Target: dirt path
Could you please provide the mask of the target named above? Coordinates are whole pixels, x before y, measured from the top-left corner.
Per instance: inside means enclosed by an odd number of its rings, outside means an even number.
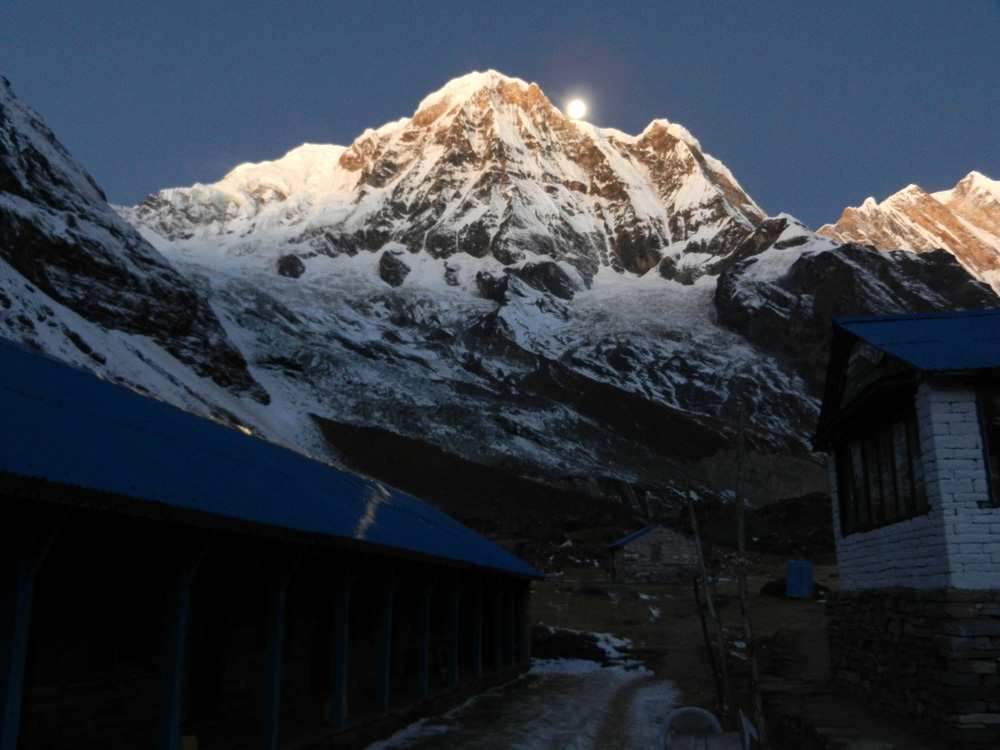
[[[674,685],[652,675],[622,684],[608,705],[593,747],[602,750],[654,750],[657,746],[660,724],[663,718],[675,704],[677,691]]]
[[[655,678],[646,670],[600,669],[581,664],[550,667],[539,666],[523,679],[473,700],[437,720],[420,722],[367,750],[488,750],[648,750],[655,748],[659,722],[672,705],[677,692],[672,684]]]

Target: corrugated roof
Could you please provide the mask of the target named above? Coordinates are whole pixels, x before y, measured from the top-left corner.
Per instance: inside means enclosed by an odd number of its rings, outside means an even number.
[[[0,450],[0,472],[51,481],[284,529],[372,543],[531,577],[542,577],[537,570],[428,504],[378,482],[343,471],[160,402],[0,339],[0,406],[5,432]]]
[[[836,319],[835,324],[872,345],[924,371],[961,370],[974,370],[1000,367],[1000,309],[986,310]]]

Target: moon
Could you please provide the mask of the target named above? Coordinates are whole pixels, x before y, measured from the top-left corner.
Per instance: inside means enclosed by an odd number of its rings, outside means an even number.
[[[587,110],[586,103],[581,100],[577,99],[570,102],[567,106],[567,114],[572,120],[581,119],[585,115]]]

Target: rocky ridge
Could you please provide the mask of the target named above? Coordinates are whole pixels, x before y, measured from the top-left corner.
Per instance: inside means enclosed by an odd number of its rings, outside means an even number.
[[[100,188],[70,157],[38,115],[17,101],[6,79],[0,80],[0,335],[91,368],[134,387],[181,402],[200,411],[235,419],[228,408],[245,398],[264,406],[270,398],[250,374],[242,353],[232,343],[208,300],[108,205]]]
[[[146,311],[144,337],[122,325],[114,309],[88,308],[84,319],[55,287],[17,298],[0,315],[8,334],[192,409],[229,415],[261,436],[374,473],[406,464],[396,484],[420,474],[422,496],[445,503],[468,494],[505,523],[517,523],[519,498],[526,479],[560,500],[560,514],[610,499],[646,518],[669,510],[685,482],[722,497],[733,484],[738,424],[746,423],[748,490],[761,502],[825,489],[826,470],[807,444],[817,413],[824,345],[832,315],[995,306],[1000,300],[945,254],[886,253],[821,237],[786,215],[767,218],[682,127],[658,120],[637,137],[566,120],[533,85],[491,73],[464,76],[423,101],[414,116],[367,132],[349,147],[305,145],[277,161],[238,167],[217,184],[162,191],[130,209],[118,209],[154,247],[117,222],[124,239],[107,250],[125,256],[138,247],[155,277],[167,273],[220,323],[213,331],[241,356],[252,384],[242,390],[214,382],[181,356],[138,347],[157,335],[171,339],[172,297]],[[37,191],[26,202],[35,226],[56,210],[70,216],[109,210],[90,183],[58,199]],[[67,324],[18,330],[19,317],[42,316],[46,307]],[[3,267],[3,283],[16,290],[28,282],[24,265]],[[102,274],[83,264],[72,283],[98,286]],[[88,226],[74,251],[90,253],[99,230]],[[72,336],[85,337],[95,356],[82,356]],[[20,134],[24,124],[7,120],[4,127]]]
[[[843,242],[853,242],[872,245],[882,250],[899,249],[922,253],[937,249],[945,250],[955,257],[969,273],[1000,291],[1000,182],[992,180],[977,172],[971,172],[951,190],[930,193],[912,184],[878,204],[871,196],[859,207],[845,209],[837,224],[820,227],[818,234]]]
[[[706,261],[717,257],[765,217],[723,165],[704,153],[685,129],[662,119],[635,137],[570,119],[551,104],[538,87],[491,71],[460,77],[420,103],[415,115],[364,133],[349,147],[305,145],[274,162],[239,166],[215,185],[165,190],[150,196],[127,214],[133,222],[172,241],[214,241],[229,254],[262,251],[255,239],[267,234],[269,253],[294,254],[302,258],[382,251],[388,244],[441,259],[490,257],[509,267],[540,257],[563,263],[577,285],[587,285],[601,266],[641,274],[655,267],[662,277],[689,282],[703,272]]]

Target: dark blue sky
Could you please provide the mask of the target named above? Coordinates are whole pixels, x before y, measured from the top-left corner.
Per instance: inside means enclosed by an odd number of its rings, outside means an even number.
[[[216,181],[238,163],[277,158],[302,142],[348,144],[364,130],[412,114],[421,99],[458,75],[488,68],[537,83],[557,106],[571,93],[583,94],[590,106],[588,121],[638,134],[652,118],[665,118],[686,126],[708,152],[723,161],[767,213],[789,212],[815,228],[871,194],[880,200],[913,182],[931,191],[948,188],[973,169],[1000,180],[1000,0],[841,0],[837,2],[716,0],[475,2],[468,0],[345,3],[328,1],[150,2],[4,0],[0,16],[0,71],[23,101],[35,109],[116,203],[133,204],[155,189]]]

